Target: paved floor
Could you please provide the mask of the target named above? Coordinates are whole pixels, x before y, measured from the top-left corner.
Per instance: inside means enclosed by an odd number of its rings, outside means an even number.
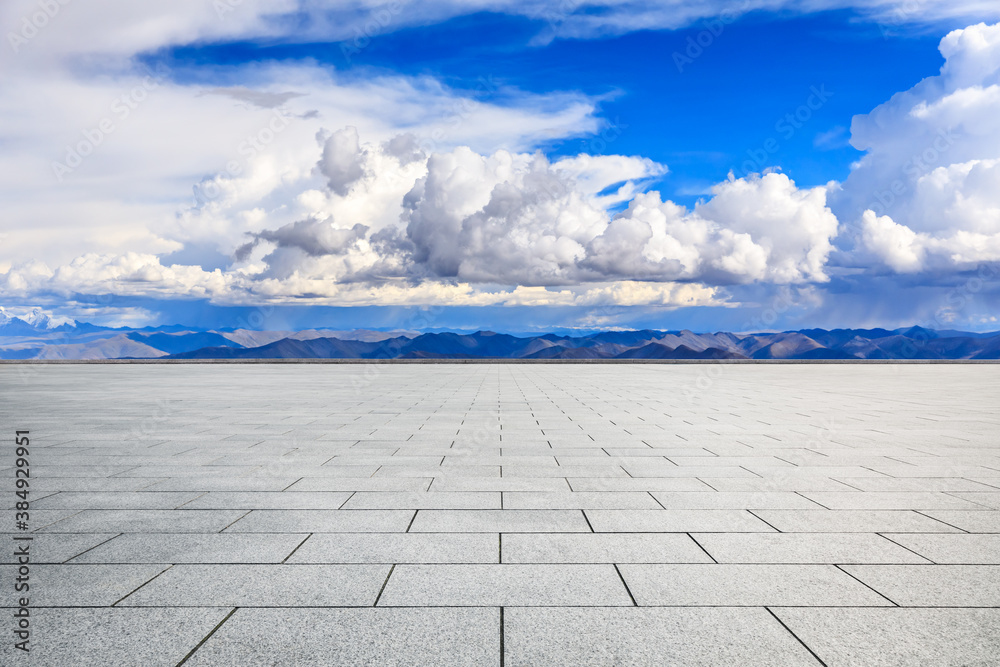
[[[5,665],[545,665],[997,665],[1000,635],[1000,366],[717,365],[140,366],[0,366],[4,503],[14,503],[14,430],[30,429],[31,505],[28,531],[17,531],[9,508],[1,561],[14,563],[14,537],[30,536],[30,655],[13,650],[14,618],[7,609],[0,660]],[[0,566],[1,605],[16,608],[15,565]]]

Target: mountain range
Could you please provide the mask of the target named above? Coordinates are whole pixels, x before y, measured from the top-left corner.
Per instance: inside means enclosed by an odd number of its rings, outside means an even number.
[[[643,330],[639,331],[608,331],[578,335],[536,334],[513,335],[484,331],[475,333],[313,329],[298,331],[256,331],[245,329],[207,330],[177,325],[137,328],[112,328],[77,322],[54,326],[44,316],[12,317],[0,307],[0,359],[23,360],[132,359],[504,359],[551,360],[596,359],[645,360],[670,359],[709,360],[754,359],[822,360],[827,359],[900,359],[977,360],[1000,359],[1000,332],[979,333],[911,327],[900,329],[811,329],[781,332],[741,333]]]

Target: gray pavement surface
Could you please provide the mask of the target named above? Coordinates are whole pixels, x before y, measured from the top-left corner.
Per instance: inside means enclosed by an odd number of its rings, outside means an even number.
[[[0,607],[4,607],[0,665],[180,665],[607,665],[997,665],[1000,648],[1000,365],[574,365],[564,364],[388,365],[0,365],[0,500],[8,511],[0,527]],[[14,430],[30,430],[30,507],[24,528],[17,524]],[[15,538],[30,537],[30,593],[14,593],[19,568]],[[30,598],[30,653],[13,648],[20,596]]]

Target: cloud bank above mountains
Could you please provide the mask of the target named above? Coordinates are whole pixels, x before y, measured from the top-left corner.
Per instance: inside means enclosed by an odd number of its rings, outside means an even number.
[[[1000,25],[976,24],[942,38],[942,71],[890,99],[851,123],[851,145],[864,152],[844,182],[804,185],[773,169],[719,182],[694,206],[670,201],[653,186],[671,167],[639,155],[589,154],[546,156],[548,142],[615,131],[600,112],[600,99],[571,91],[528,93],[483,78],[476,89],[455,89],[432,77],[383,73],[363,78],[308,62],[243,64],[215,72],[210,85],[194,70],[144,71],[137,55],[172,45],[228,39],[306,40],[313,31],[327,39],[349,38],[379,11],[390,11],[393,30],[485,10],[545,19],[540,38],[587,38],[642,29],[674,28],[728,11],[735,15],[760,10],[812,11],[849,6],[876,22],[928,22],[944,17],[1000,15],[995,4],[924,2],[916,14],[904,15],[896,2],[756,1],[716,6],[712,3],[573,2],[553,15],[550,3],[332,3],[282,1],[212,5],[103,3],[101,12],[83,12],[66,3],[37,34],[4,50],[0,170],[7,209],[0,250],[0,294],[9,305],[57,307],[87,295],[206,300],[214,304],[299,303],[342,305],[755,307],[781,300],[815,306],[867,292],[881,298],[904,288],[937,300],[977,279],[966,303],[919,311],[939,326],[957,317],[972,325],[998,303],[996,266],[1000,265]],[[32,14],[33,4],[17,1],[0,10],[5,26]]]

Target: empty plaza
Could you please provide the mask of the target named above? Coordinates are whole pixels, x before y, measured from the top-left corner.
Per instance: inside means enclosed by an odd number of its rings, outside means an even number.
[[[985,364],[257,364],[0,365],[5,543],[0,567],[5,615],[3,665],[484,665],[991,665],[1000,651],[1000,366]],[[16,523],[16,458],[30,467],[29,517]],[[22,596],[30,599],[30,653],[14,649],[15,616]],[[30,592],[16,594],[17,545],[29,544]],[[27,431],[29,456],[15,455],[16,431]]]

